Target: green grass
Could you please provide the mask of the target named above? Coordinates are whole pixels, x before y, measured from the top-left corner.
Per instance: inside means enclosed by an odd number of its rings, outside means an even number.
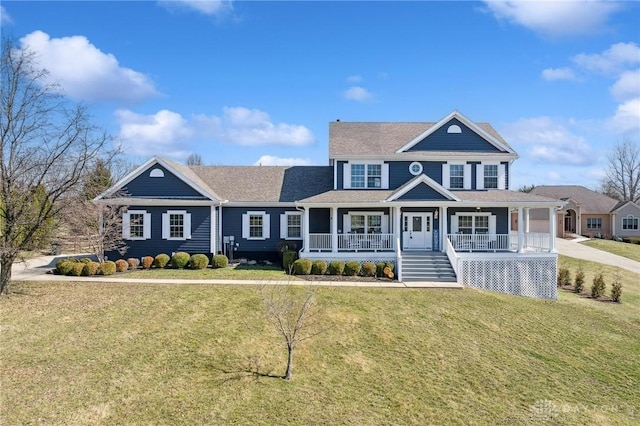
[[[627,243],[610,240],[595,239],[593,240],[586,241],[581,244],[615,254],[640,262],[640,244],[635,244]]]
[[[254,287],[36,282],[13,284],[14,295],[0,299],[1,424],[365,424],[537,424],[552,416],[555,424],[623,425],[640,423],[640,327],[639,276],[625,275],[623,304],[602,303],[562,291],[557,303],[469,289],[456,290],[317,288],[319,300],[327,306],[321,319],[333,327],[297,349],[292,382],[269,376],[284,373],[285,350],[262,317],[259,298]],[[561,265],[573,265],[571,258],[560,258]],[[592,263],[583,262],[591,275]]]
[[[239,265],[234,268],[230,267],[224,268],[195,270],[185,269],[181,270],[177,269],[160,269],[140,270],[127,273],[126,277],[133,279],[152,279],[156,278],[187,279],[219,279],[242,280],[254,280],[257,282],[267,280],[297,280],[299,278],[285,274],[281,267],[277,266],[247,265]]]

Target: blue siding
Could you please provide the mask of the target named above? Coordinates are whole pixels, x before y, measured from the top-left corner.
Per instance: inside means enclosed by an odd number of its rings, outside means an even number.
[[[344,167],[345,161],[339,161],[337,164],[337,189],[339,190],[344,189],[343,181],[344,175]]]
[[[509,208],[482,208],[480,212],[490,212],[491,214],[496,216],[496,234],[508,234],[510,216],[509,215]],[[447,224],[448,228],[447,233],[451,233],[451,222],[450,217],[454,215],[459,212],[463,212],[474,213],[478,212],[476,209],[470,208],[450,208],[446,211],[449,217]]]
[[[420,184],[402,196],[399,200],[446,200],[447,198],[429,186],[425,184]]]
[[[117,252],[106,252],[109,259],[114,260],[120,258],[152,256],[162,253],[170,255],[174,252],[179,251],[184,251],[192,254],[201,253],[210,255],[211,221],[209,206],[177,207],[149,207],[135,206],[135,210],[145,210],[151,214],[151,238],[147,240],[127,240],[128,249],[125,254],[121,255]],[[162,214],[168,210],[185,210],[191,214],[192,238],[184,241],[166,240],[162,239]]]
[[[403,185],[415,177],[409,171],[409,165],[413,162],[399,161],[392,162],[389,162],[389,189],[395,190]],[[443,162],[420,162],[423,167],[423,173],[441,185],[442,182],[442,166]]]
[[[200,199],[206,199],[190,186],[160,165],[156,164],[131,181],[124,189],[130,196],[137,197],[183,198]],[[148,177],[152,169],[161,169],[164,173],[164,177],[160,178],[154,178]]]
[[[466,151],[489,152],[501,152],[500,150],[456,119],[452,119],[429,136],[412,147],[408,151]],[[450,125],[458,125],[462,129],[462,133],[456,134],[450,134],[446,132]]]

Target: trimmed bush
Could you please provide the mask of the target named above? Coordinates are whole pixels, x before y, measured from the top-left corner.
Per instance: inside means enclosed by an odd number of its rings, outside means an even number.
[[[204,269],[208,266],[209,262],[209,258],[206,255],[202,254],[196,254],[192,255],[189,261],[189,266],[190,264],[191,269],[198,269],[196,270]]]
[[[384,261],[386,262],[378,262],[376,265],[376,275],[379,277],[387,276],[388,275],[384,273],[385,268],[390,268],[389,269],[392,273],[394,269],[394,263],[392,262],[388,262]]]
[[[312,266],[312,261],[309,259],[298,259],[293,262],[293,270],[295,275],[307,275],[311,274]]]
[[[78,276],[82,275],[83,270],[85,266],[85,264],[81,262],[77,262],[73,263],[70,275],[74,276]]]
[[[166,268],[168,264],[171,259],[167,254],[162,253],[157,255],[156,255],[154,259],[154,265],[158,268]]]
[[[150,269],[154,263],[154,258],[150,256],[146,256],[142,258],[142,267],[146,270]]]
[[[227,256],[222,254],[217,254],[212,257],[211,264],[214,269],[227,267],[229,262]]]
[[[188,253],[184,252],[175,252],[171,259],[171,264],[174,269],[184,269],[187,265],[190,259],[190,255]]]
[[[577,294],[582,292],[584,288],[585,278],[585,274],[581,266],[576,273],[574,283],[574,290]]]
[[[129,258],[127,259],[128,269],[134,270],[138,269],[138,268],[140,264],[140,260],[137,258]]]
[[[61,275],[68,275],[70,274],[74,264],[76,263],[69,260],[61,260],[63,261],[58,261],[56,264],[56,272]]]
[[[364,262],[362,265],[362,275],[366,277],[374,277],[376,274],[377,268],[376,264],[375,264],[371,262]]]
[[[559,287],[570,286],[571,284],[571,276],[570,271],[566,268],[559,268],[558,272],[557,281],[557,286]]]
[[[612,284],[611,291],[611,297],[612,301],[617,303],[621,303],[622,285],[622,283],[618,274],[617,273]]]
[[[82,271],[82,275],[85,276],[92,276],[97,274],[100,264],[96,262],[91,261],[87,263],[84,263],[84,266]]]
[[[105,276],[114,274],[116,271],[116,266],[115,262],[111,261],[105,261],[100,264],[100,274]]]
[[[86,264],[93,261],[91,260],[93,259],[87,258],[86,257],[84,258],[79,259],[79,262]]]
[[[126,260],[122,259],[119,259],[115,261],[116,268],[116,272],[123,272],[127,270],[129,266]]]
[[[314,275],[325,275],[327,271],[328,267],[328,265],[326,261],[322,260],[317,260],[313,261],[311,273]]]
[[[295,261],[298,257],[298,255],[296,251],[285,251],[283,254],[283,267],[284,271],[288,274],[290,274],[292,270],[292,266]]]
[[[342,275],[344,272],[345,266],[345,262],[341,261],[334,260],[329,263],[329,274],[332,275]]]
[[[362,267],[360,262],[358,261],[349,261],[345,263],[344,274],[348,276],[355,276],[359,275],[360,272]]]
[[[593,282],[591,288],[591,295],[594,299],[598,299],[599,297],[603,296],[606,288],[606,286],[603,275],[602,273],[599,273],[594,277]]]

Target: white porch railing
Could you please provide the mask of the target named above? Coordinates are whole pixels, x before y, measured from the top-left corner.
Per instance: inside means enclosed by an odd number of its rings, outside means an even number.
[[[388,233],[382,234],[339,234],[337,239],[338,243],[337,251],[395,251],[394,234]],[[309,251],[332,251],[332,234],[309,234]]]
[[[512,232],[509,234],[448,234],[447,236],[454,249],[459,252],[487,252],[510,251],[517,251],[518,247],[518,232]],[[523,236],[523,250],[541,252],[549,251],[549,234],[543,233],[525,233]]]
[[[549,251],[550,243],[549,233],[529,233],[524,233],[523,248],[529,251]],[[513,250],[517,250],[518,232],[513,230],[510,234],[512,239],[515,243],[515,247],[513,247]]]

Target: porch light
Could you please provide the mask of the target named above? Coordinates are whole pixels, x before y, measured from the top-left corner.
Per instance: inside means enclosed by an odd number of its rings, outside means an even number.
[[[437,220],[439,216],[439,210],[435,210],[434,215],[434,219],[436,219]]]

